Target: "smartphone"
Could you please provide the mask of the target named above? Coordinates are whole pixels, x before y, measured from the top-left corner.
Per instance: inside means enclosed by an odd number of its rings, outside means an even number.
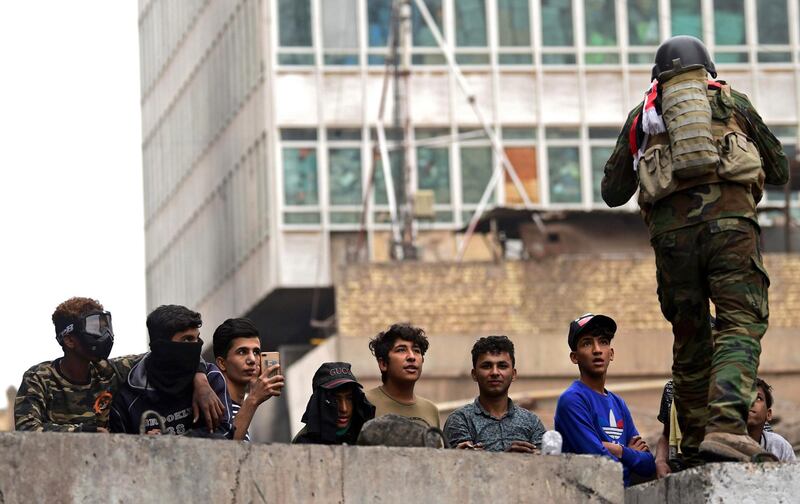
[[[280,364],[280,357],[279,352],[261,352],[261,358],[262,372],[272,366]],[[268,377],[274,376],[278,374],[277,370],[269,374]]]

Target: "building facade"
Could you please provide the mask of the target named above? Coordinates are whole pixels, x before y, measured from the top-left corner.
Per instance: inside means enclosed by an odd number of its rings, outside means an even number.
[[[356,257],[379,261],[389,259],[390,219],[386,186],[374,148],[391,28],[393,0],[140,0],[140,29],[148,308],[173,301],[200,309],[211,326],[232,315],[255,314],[272,303],[282,307],[281,292],[306,292],[310,300],[334,283],[339,265]],[[609,211],[598,194],[602,170],[629,110],[643,98],[658,42],[677,33],[703,38],[715,60],[720,77],[747,94],[783,143],[788,156],[795,158],[800,114],[800,0],[424,0],[485,116],[500,137],[505,152],[535,207],[544,210]],[[411,187],[433,192],[434,217],[414,223],[424,260],[453,260],[459,237],[453,232],[468,223],[499,160],[415,4],[411,12],[411,70],[407,104],[410,115]],[[506,175],[491,196],[492,206],[519,206],[523,200]],[[787,196],[782,189],[767,191],[762,218],[767,226],[780,214]],[[389,129],[389,159],[398,180],[400,144]],[[390,88],[385,125],[391,127],[393,102]],[[486,257],[477,241],[468,257]],[[797,191],[790,193],[790,207],[800,207]],[[635,212],[633,200],[620,211]]]

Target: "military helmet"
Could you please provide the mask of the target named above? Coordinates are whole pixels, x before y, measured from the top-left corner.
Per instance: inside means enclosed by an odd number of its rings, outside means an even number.
[[[661,81],[665,81],[677,74],[698,68],[704,67],[711,76],[716,78],[717,74],[714,64],[707,49],[701,40],[695,37],[686,35],[678,35],[670,38],[663,42],[657,50],[650,80],[657,78]]]

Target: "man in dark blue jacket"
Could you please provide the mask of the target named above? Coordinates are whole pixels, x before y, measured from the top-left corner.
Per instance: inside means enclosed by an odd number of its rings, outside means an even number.
[[[631,471],[642,477],[651,477],[655,472],[655,460],[644,440],[640,437],[626,404],[620,397],[605,389],[605,385],[608,367],[614,356],[614,351],[610,344],[618,326],[610,317],[588,313],[571,322],[568,338],[571,361],[579,367],[580,379],[575,381],[559,398],[555,415],[555,428],[563,437],[562,452],[570,453],[603,455],[622,463],[624,485],[629,486]]]
[[[200,355],[202,347],[199,329],[202,323],[200,314],[178,305],[163,305],[154,310],[147,318],[147,324],[151,351],[133,367],[126,381],[115,396],[112,405],[110,423],[112,432],[156,434],[160,433],[202,435],[214,437],[232,437],[230,406],[231,402],[224,378],[218,368],[212,364],[201,364]],[[202,424],[195,422],[192,407],[193,380],[196,370],[204,367],[209,384],[224,406],[218,429],[210,433]]]

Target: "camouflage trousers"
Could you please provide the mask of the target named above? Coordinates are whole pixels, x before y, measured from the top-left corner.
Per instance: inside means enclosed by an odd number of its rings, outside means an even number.
[[[658,294],[663,315],[672,325],[674,337],[673,360],[674,397],[682,436],[681,450],[688,463],[697,460],[698,448],[706,432],[747,433],[746,424],[749,409],[755,397],[754,384],[758,368],[761,349],[760,341],[768,326],[768,278],[759,249],[759,231],[750,220],[726,217],[661,234],[652,239],[657,268]],[[716,319],[715,328],[711,328],[709,300],[715,305]]]

